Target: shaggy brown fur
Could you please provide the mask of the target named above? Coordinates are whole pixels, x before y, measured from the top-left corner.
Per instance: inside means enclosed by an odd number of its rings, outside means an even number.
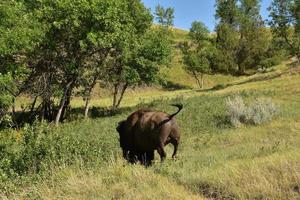
[[[173,117],[179,113],[182,108],[182,105],[172,105],[178,107],[178,111],[171,115],[161,112],[148,109],[141,109],[131,114],[127,119],[120,122],[117,130],[120,136],[120,145],[123,151],[124,158],[131,162],[141,161],[144,165],[150,165],[152,160],[154,159],[154,150],[157,150],[160,156],[162,161],[166,158],[166,153],[164,150],[164,146],[170,143],[174,145],[174,151],[172,157],[174,158],[176,154],[180,138],[180,133],[176,121]]]

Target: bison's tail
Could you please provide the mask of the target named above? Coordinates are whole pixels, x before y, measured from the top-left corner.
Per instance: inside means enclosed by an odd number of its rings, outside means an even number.
[[[172,104],[170,105],[174,106],[178,108],[178,111],[173,114],[172,113],[169,117],[170,120],[175,116],[182,110],[183,106],[182,104]]]
[[[168,119],[164,120],[158,124],[158,127],[160,127],[164,124],[172,120],[173,117],[175,116],[182,110],[183,106],[182,104],[172,104],[170,105],[174,106],[178,108],[178,111],[173,114],[170,115]]]

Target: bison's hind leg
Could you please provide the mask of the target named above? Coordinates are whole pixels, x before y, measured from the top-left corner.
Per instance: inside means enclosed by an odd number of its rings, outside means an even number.
[[[166,157],[166,153],[164,149],[164,143],[163,145],[162,141],[157,149],[159,156],[160,154],[161,161],[164,161]]]
[[[174,138],[173,137],[170,141],[170,143],[174,146],[174,150],[172,156],[172,158],[175,158],[177,153],[179,142],[179,140]]]

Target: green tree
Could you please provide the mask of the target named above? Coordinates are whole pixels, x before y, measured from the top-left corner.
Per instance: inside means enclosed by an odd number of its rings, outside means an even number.
[[[187,43],[185,43],[182,51],[183,51],[183,62],[185,66],[185,70],[189,73],[193,75],[193,76],[196,80],[199,87],[201,90],[204,86],[204,74],[206,74],[210,72],[210,70],[209,66],[210,66],[208,58],[207,60],[207,55],[205,51],[204,50],[200,50],[196,51],[197,50],[192,50],[190,46],[189,47]]]
[[[104,60],[100,59],[97,57],[90,57],[86,62],[85,70],[82,75],[79,79],[79,85],[83,88],[81,88],[80,92],[79,92],[85,102],[84,111],[84,118],[87,119],[88,117],[90,103],[92,96],[92,92],[95,86],[99,81],[104,79],[105,75],[104,73],[105,71],[105,67],[106,59]],[[102,56],[106,57],[106,54]]]
[[[14,115],[14,104],[15,98],[27,87],[24,87],[25,81],[29,74],[26,63],[26,59],[28,55],[39,43],[43,37],[43,31],[42,33],[43,26],[37,22],[32,13],[28,11],[22,1],[12,0],[4,0],[0,2],[0,97],[0,122],[2,121],[2,117],[6,114],[9,107],[11,107]]]
[[[209,39],[209,31],[205,24],[199,21],[193,21],[189,33],[190,38],[196,43],[198,44],[202,44],[203,43]]]
[[[220,62],[214,64],[219,72],[226,73],[234,73],[238,67],[236,63],[236,54],[238,47],[239,34],[237,30],[239,14],[239,10],[237,4],[237,0],[217,0],[215,5],[216,9],[216,13],[215,17],[219,22],[216,27],[216,31],[217,35],[216,40],[216,49],[217,47],[216,55],[219,59],[215,60]]]
[[[150,13],[139,0],[74,0],[76,1],[64,0],[53,1],[45,0],[27,0],[28,8],[32,9],[40,23],[46,26],[45,30],[46,39],[36,48],[34,53],[30,57],[33,68],[31,78],[31,85],[42,85],[42,87],[38,87],[38,94],[42,97],[43,101],[40,107],[42,119],[45,116],[51,116],[54,110],[56,125],[64,118],[68,109],[74,88],[84,86],[86,89],[86,95],[90,98],[91,89],[102,73],[102,69],[106,64],[105,62],[110,58],[118,62],[127,56],[122,49],[128,49],[130,42],[135,43],[132,38],[142,35],[149,26],[152,18]],[[57,109],[52,107],[55,97],[59,97],[60,101]],[[43,82],[39,81],[44,77]]]
[[[214,52],[217,58],[212,60],[216,63],[213,64],[215,70],[224,73],[236,74],[238,75],[245,74],[246,70],[254,70],[258,68],[261,61],[265,58],[261,55],[267,55],[266,52],[270,43],[269,36],[265,28],[264,23],[260,15],[260,0],[216,0],[216,18],[219,22],[216,28],[217,35],[216,42],[216,48]]]
[[[159,5],[157,5],[155,11],[156,20],[157,20],[160,25],[167,26],[173,26],[174,20],[174,8],[169,8],[171,7],[165,8]]]
[[[239,12],[238,5],[237,7],[238,0],[216,0],[216,5],[215,3],[216,10],[216,14],[215,16],[218,21],[219,19],[220,24],[227,24],[233,27],[235,27],[239,24],[237,24]]]
[[[216,48],[216,56],[218,56],[217,63],[214,64],[218,67],[216,67],[216,71],[227,74],[229,73],[233,74],[237,71],[238,67],[236,61],[236,54],[238,47],[239,34],[234,27],[230,26],[229,24],[223,23],[224,24],[219,24],[216,29],[217,29]]]
[[[271,20],[269,21],[269,25],[270,25],[274,36],[283,40],[285,44],[285,48],[289,50],[292,56],[296,56],[299,63],[300,61],[300,18],[299,14],[300,8],[300,0],[273,0],[271,6],[269,7]]]
[[[241,4],[239,8],[240,11],[238,23],[239,23],[239,31],[240,35],[238,47],[236,56],[236,60],[238,67],[238,74],[244,74],[247,69],[256,69],[261,60],[261,56],[267,49],[269,44],[268,35],[265,30],[264,23],[261,17],[260,13],[260,9],[259,0],[241,0],[240,2]]]
[[[130,44],[125,48],[124,46],[122,50],[123,53],[116,59],[115,57],[111,59],[108,65],[108,78],[107,82],[113,86],[113,109],[117,109],[119,107],[122,100],[125,92],[127,88],[138,85],[146,84],[147,85],[158,83],[159,77],[159,65],[165,64],[169,62],[171,53],[171,42],[169,39],[168,35],[165,34],[165,30],[159,29],[151,29],[149,28],[145,34],[138,37],[133,37],[133,42],[132,40],[128,40]]]
[[[194,21],[190,29],[189,35],[191,39],[191,43],[190,44],[186,42],[184,43],[183,44],[181,49],[183,54],[183,62],[185,66],[186,71],[191,74],[192,74],[194,78],[195,78],[200,89],[202,89],[204,85],[204,74],[206,74],[210,72],[210,63],[208,57],[208,50],[210,45],[211,45],[209,41],[209,31],[207,27],[203,23],[198,21]]]
[[[113,87],[113,103],[112,107],[114,110],[119,107],[126,90],[130,87],[144,84],[149,85],[158,83],[159,78],[159,66],[169,63],[172,52],[172,46],[171,33],[168,28],[173,24],[173,17],[174,9],[168,8],[166,9],[158,5],[156,15],[161,26],[155,28],[151,28],[152,22],[152,17],[141,20],[149,26],[144,26],[140,28],[128,35],[127,40],[120,42],[119,48],[114,52],[112,57],[108,60],[107,77],[106,82]],[[145,13],[148,17],[150,14],[146,9],[135,13]]]
[[[88,112],[88,108],[92,90],[99,79],[105,81],[109,85],[113,85],[114,94],[113,103],[113,107],[114,109],[119,106],[126,90],[131,85],[133,85],[135,72],[128,66],[129,61],[136,53],[140,40],[151,26],[152,17],[150,13],[139,0],[127,1],[127,10],[121,11],[127,13],[128,23],[123,26],[127,28],[122,34],[122,38],[120,38],[114,42],[112,48],[99,59],[99,55],[89,57],[86,62],[87,66],[87,70],[85,70],[84,76],[81,76],[81,80],[84,86],[84,90],[83,93],[85,101],[85,118],[87,118]],[[127,78],[127,82],[123,80]],[[131,81],[129,77],[132,77]]]

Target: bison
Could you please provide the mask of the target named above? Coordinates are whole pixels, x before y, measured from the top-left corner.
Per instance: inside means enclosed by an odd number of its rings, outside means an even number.
[[[119,122],[117,129],[120,139],[120,146],[123,152],[123,157],[127,160],[132,163],[139,161],[146,165],[150,165],[154,157],[154,149],[158,152],[162,162],[166,157],[166,153],[164,149],[164,146],[170,143],[174,145],[174,149],[172,157],[174,158],[176,155],[180,138],[180,134],[178,126],[174,117],[180,112],[183,107],[182,104],[175,104],[171,105],[178,107],[178,111],[170,115],[166,113],[152,110],[150,109],[141,109],[134,112],[128,116],[126,120]]]

